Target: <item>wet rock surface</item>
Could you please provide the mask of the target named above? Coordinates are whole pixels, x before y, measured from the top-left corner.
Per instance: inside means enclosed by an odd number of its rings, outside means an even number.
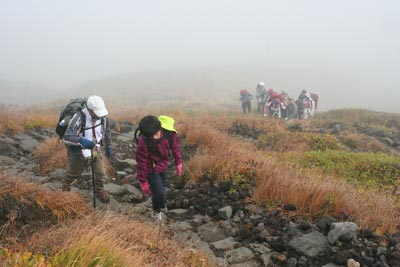
[[[186,183],[176,176],[173,163],[167,173],[167,194],[168,212],[164,227],[167,236],[181,241],[184,246],[190,246],[208,253],[218,266],[291,266],[296,267],[323,266],[327,267],[340,266],[370,266],[374,267],[393,266],[400,266],[400,246],[398,235],[388,236],[378,236],[367,230],[360,231],[356,224],[349,222],[338,222],[333,218],[327,216],[313,222],[307,221],[292,215],[297,208],[290,203],[283,203],[273,208],[266,208],[255,205],[249,201],[252,193],[248,190],[234,191],[230,183],[216,183],[206,175],[202,181]],[[110,162],[115,169],[114,176],[108,180],[105,188],[111,196],[110,204],[103,204],[97,201],[99,209],[111,209],[134,216],[141,216],[151,222],[151,202],[141,191],[135,175],[135,145],[133,141],[133,128],[128,125],[124,127],[126,133],[113,135],[113,156]],[[21,176],[54,190],[61,190],[61,182],[65,175],[65,170],[59,168],[46,176],[38,175],[38,167],[32,154],[33,147],[37,145],[33,140],[40,142],[35,136],[47,137],[40,131],[34,135],[27,134],[18,137],[5,137],[0,139],[1,148],[0,159],[1,170],[9,174]],[[91,190],[90,169],[71,190],[92,199]],[[186,145],[183,139],[183,157],[187,159],[194,153],[195,147]]]

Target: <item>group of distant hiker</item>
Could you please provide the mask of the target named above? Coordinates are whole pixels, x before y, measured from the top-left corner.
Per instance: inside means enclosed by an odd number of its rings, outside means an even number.
[[[317,106],[319,98],[317,94],[312,93],[302,90],[297,100],[289,96],[288,91],[283,89],[280,94],[274,88],[266,89],[264,82],[260,82],[257,84],[255,96],[257,101],[257,112],[264,115],[278,118],[291,119],[307,119],[313,116]],[[246,89],[242,89],[240,92],[240,96],[239,100],[242,105],[243,114],[251,112],[251,102],[254,96]]]
[[[104,188],[104,184],[106,180],[106,174],[103,161],[103,155],[110,159],[112,153],[111,140],[111,132],[107,116],[108,111],[102,98],[95,95],[86,99],[75,99],[63,108],[55,131],[65,143],[69,162],[67,173],[62,185],[62,191],[71,191],[71,186],[78,181],[85,168],[91,166],[93,187],[93,203],[96,208],[96,196],[101,202],[108,203],[110,198]],[[172,151],[178,177],[182,175],[182,159],[177,132],[174,128],[174,119],[168,116],[162,115],[158,117],[147,115],[141,119],[134,136],[137,144],[136,154],[137,168],[137,175],[143,194],[152,197],[153,217],[158,222],[162,221],[167,209],[165,195],[166,170],[168,166],[168,158]]]

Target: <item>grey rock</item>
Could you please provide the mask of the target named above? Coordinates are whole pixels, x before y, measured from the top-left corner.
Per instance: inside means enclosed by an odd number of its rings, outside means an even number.
[[[340,239],[340,241],[348,242],[352,240],[356,240],[359,229],[359,227],[355,224],[351,222],[339,222],[335,223],[332,223],[331,228],[331,229],[328,234],[327,238],[330,244],[334,245],[336,241]]]
[[[137,202],[143,200],[144,197],[142,192],[134,186],[129,184],[123,184],[122,187],[127,194],[129,194],[129,200],[135,202]]]
[[[249,261],[247,262],[235,264],[229,265],[232,267],[252,267],[259,266],[259,264],[255,261]]]
[[[52,179],[60,180],[60,181],[66,178],[66,170],[58,168],[58,169],[55,170],[49,174],[49,177]]]
[[[176,232],[181,232],[192,231],[193,228],[192,227],[188,222],[182,221],[176,221],[178,222],[171,223],[169,226],[169,228]]]
[[[136,160],[134,159],[127,159],[121,160],[117,159],[118,163],[118,165],[121,167],[118,169],[123,169],[128,168],[135,169],[137,164]]]
[[[218,210],[218,214],[219,218],[223,219],[224,220],[229,220],[232,215],[232,208],[231,206],[227,206],[225,207],[224,207]]]
[[[387,252],[387,249],[384,247],[378,247],[377,250],[377,254],[379,255],[383,254]]]
[[[124,134],[120,134],[116,136],[116,140],[122,142],[132,142],[133,139],[132,136],[126,135]]]
[[[342,267],[337,265],[336,265],[332,263],[328,263],[328,264],[321,266],[324,267]]]
[[[295,258],[289,258],[287,261],[287,265],[285,266],[290,267],[296,267],[297,265],[297,259]]]
[[[122,170],[128,174],[133,174],[134,172],[135,171],[131,168],[124,168],[124,170]]]
[[[176,215],[182,215],[188,212],[188,210],[186,209],[172,209],[174,210],[170,210],[167,212],[175,214]]]
[[[26,134],[16,134],[11,136],[11,138],[17,141],[17,142],[20,146],[21,150],[27,153],[32,153],[36,148],[39,144],[39,142],[32,137]]]
[[[18,146],[19,146],[17,142],[10,138],[6,137],[2,138],[0,138],[0,155],[6,155],[8,156],[18,154],[19,150],[17,147]]]
[[[122,171],[117,171],[117,177],[119,178],[123,178],[128,175],[126,172]]]
[[[259,238],[263,240],[268,240],[266,239],[270,236],[270,232],[269,234],[268,230],[265,229],[263,230],[259,233]]]
[[[272,266],[273,262],[272,258],[272,254],[271,253],[267,253],[260,256],[260,257],[264,265],[264,266],[268,267],[266,266]]]
[[[218,224],[214,222],[210,222],[201,226],[196,230],[198,230],[198,234],[202,237],[204,241],[209,242],[215,242],[223,239],[227,237],[223,228]]]
[[[243,262],[251,260],[254,258],[254,254],[252,251],[245,247],[241,247],[236,249],[225,252],[225,256],[228,262],[231,264],[243,263]]]
[[[312,232],[310,233],[297,238],[292,239],[289,243],[289,246],[298,252],[310,257],[314,257],[326,249],[329,245],[326,238],[325,237],[322,233],[318,232]]]
[[[110,194],[116,196],[120,196],[124,195],[126,191],[124,187],[123,186],[111,183],[107,183],[104,185],[104,189]]]
[[[271,252],[271,250],[269,248],[262,244],[256,243],[251,243],[253,244],[249,244],[249,247],[254,253],[262,255],[263,254],[265,254]]]
[[[229,237],[212,243],[210,244],[217,250],[221,251],[225,251],[234,249],[234,248],[239,246],[240,244],[239,242],[235,241],[233,237]]]

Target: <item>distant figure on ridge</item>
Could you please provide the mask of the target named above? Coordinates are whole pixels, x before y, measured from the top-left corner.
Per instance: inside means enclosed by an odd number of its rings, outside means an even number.
[[[286,115],[285,119],[290,120],[294,119],[298,119],[298,107],[295,103],[294,99],[289,97],[288,100],[288,104],[286,108]]]
[[[241,101],[242,105],[243,114],[247,113],[245,112],[250,113],[251,111],[251,101],[253,97],[254,96],[250,94],[247,89],[242,89],[240,92],[240,96],[239,101]]]
[[[306,119],[313,116],[315,111],[315,102],[311,96],[311,94],[305,90],[302,90],[297,100],[296,101],[299,111],[299,118]]]
[[[256,90],[257,108],[257,111],[258,113],[262,113],[264,109],[264,107],[266,103],[266,97],[267,93],[266,90],[265,85],[263,82],[259,82],[261,83],[258,83]]]

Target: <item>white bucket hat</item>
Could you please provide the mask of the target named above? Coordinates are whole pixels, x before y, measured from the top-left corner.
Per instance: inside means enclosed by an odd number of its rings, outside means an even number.
[[[96,115],[98,117],[103,117],[109,114],[106,108],[103,100],[101,97],[94,95],[92,96],[90,96],[87,101],[87,108],[92,110]]]

